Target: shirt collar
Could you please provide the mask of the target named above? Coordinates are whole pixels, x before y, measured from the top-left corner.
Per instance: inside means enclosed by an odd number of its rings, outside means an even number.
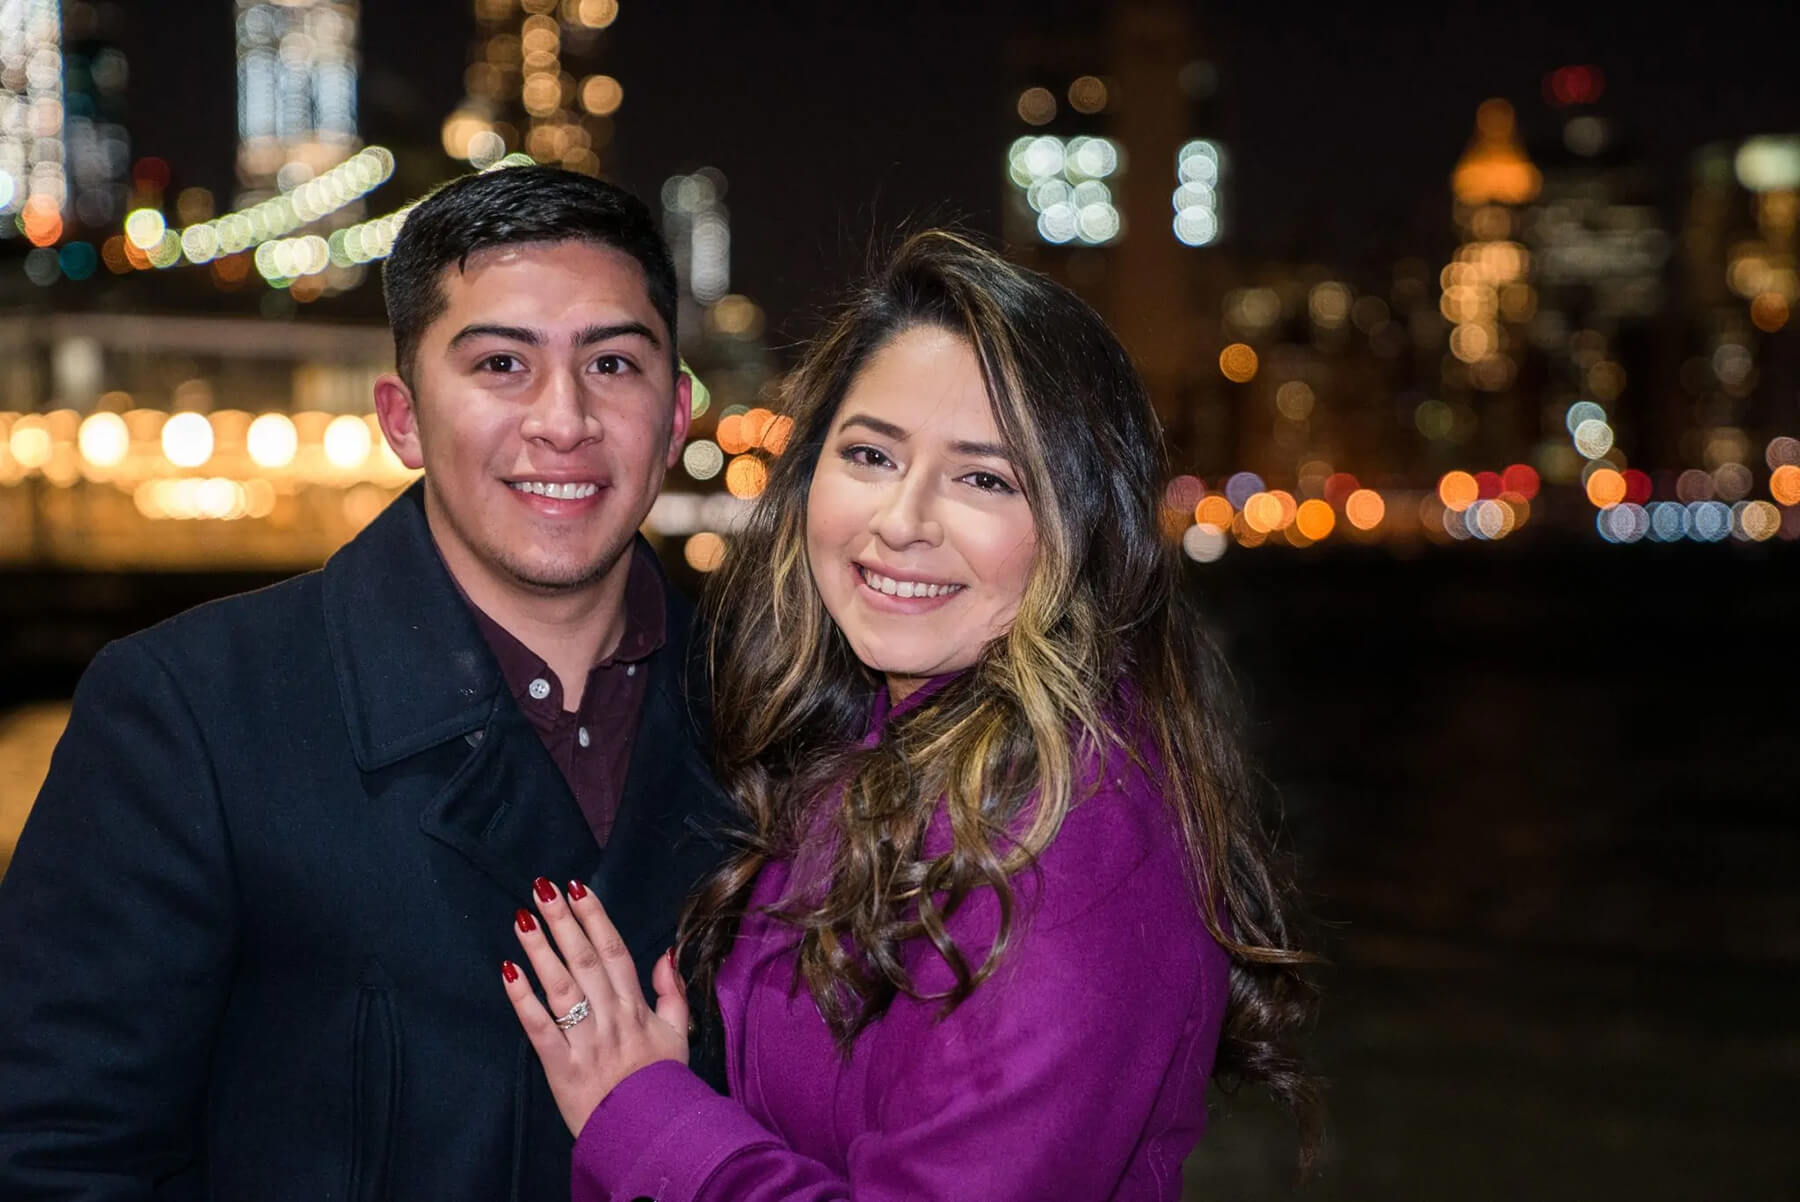
[[[641,662],[663,646],[668,630],[663,582],[648,546],[635,541],[623,599],[623,629],[614,652],[596,662],[594,668]],[[542,699],[530,696],[533,682],[556,680],[546,661],[472,601],[457,582],[456,587],[496,659],[510,692],[528,713],[533,707],[553,703],[560,708],[560,687]]]

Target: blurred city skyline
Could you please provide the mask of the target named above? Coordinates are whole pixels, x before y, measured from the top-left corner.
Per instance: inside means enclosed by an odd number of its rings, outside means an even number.
[[[1494,95],[1514,102],[1528,143],[1556,139],[1558,121],[1541,96],[1545,76],[1568,63],[1593,63],[1608,81],[1604,107],[1652,164],[1665,221],[1680,220],[1690,153],[1707,143],[1800,129],[1800,102],[1786,49],[1800,39],[1800,9],[1770,1],[1652,21],[1641,7],[1611,1],[1581,6],[1381,6],[1305,13],[1266,5],[1186,5],[1202,55],[1218,69],[1214,135],[1236,156],[1227,253],[1375,272],[1407,254],[1434,254],[1453,243],[1446,214],[1450,172],[1468,140],[1476,105]],[[609,35],[605,66],[627,86],[610,173],[649,199],[668,175],[710,163],[732,179],[737,273],[788,335],[804,335],[817,306],[865,261],[870,238],[904,221],[960,218],[998,235],[1002,196],[993,146],[1011,126],[1010,48],[1025,40],[1101,30],[1113,5],[1091,1],[1011,2],[976,5],[623,4]],[[196,99],[235,91],[232,27],[222,2],[127,15],[127,42],[135,47],[131,96],[135,151],[172,162],[185,182],[230,192],[236,135],[233,107]],[[445,176],[454,168],[438,147],[438,126],[459,101],[475,28],[468,2],[396,0],[362,9],[361,127],[366,141],[436,156]]]
[[[149,17],[110,0],[18,0],[0,23],[0,210],[15,219],[0,251],[0,324],[15,361],[0,383],[0,485],[0,525],[18,525],[23,559],[136,555],[315,563],[407,482],[368,414],[370,381],[388,366],[375,273],[414,198],[459,171],[537,161],[622,181],[659,211],[678,264],[682,351],[707,387],[688,452],[649,525],[700,572],[715,564],[737,503],[755,496],[778,445],[771,388],[820,309],[900,227],[962,220],[1085,296],[1121,333],[1163,419],[1177,476],[1166,499],[1167,530],[1203,563],[1235,544],[1501,540],[1530,525],[1617,542],[1800,537],[1800,275],[1800,99],[1783,87],[1779,48],[1800,18],[1772,5],[1658,26],[1620,7],[1494,18],[1454,8],[1429,21],[1331,14],[1307,22],[1161,0],[1090,4],[755,9],[592,0],[465,0],[432,6],[329,0],[246,0]],[[165,518],[247,518],[234,536],[175,532]]]

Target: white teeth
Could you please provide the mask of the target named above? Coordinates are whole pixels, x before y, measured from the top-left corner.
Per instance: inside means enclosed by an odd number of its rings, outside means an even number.
[[[964,586],[957,584],[937,584],[915,581],[899,581],[858,566],[868,586],[889,596],[932,598],[948,595],[961,590]]]
[[[576,483],[551,483],[536,481],[512,482],[511,487],[516,490],[553,499],[573,500],[586,498],[598,492],[598,485],[590,482]]]

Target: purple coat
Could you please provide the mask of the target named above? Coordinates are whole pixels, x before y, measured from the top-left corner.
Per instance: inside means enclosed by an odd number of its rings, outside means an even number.
[[[1015,939],[994,975],[945,1018],[940,1005],[899,997],[842,1057],[804,985],[794,992],[795,932],[755,911],[782,898],[794,866],[772,862],[756,882],[751,912],[718,976],[731,1098],[720,1097],[678,1062],[655,1063],[625,1079],[596,1109],[576,1141],[572,1178],[573,1202],[769,1202],[795,1200],[1039,1202],[1178,1199],[1182,1164],[1205,1126],[1206,1090],[1227,999],[1228,957],[1205,930],[1186,877],[1180,835],[1153,782],[1130,764],[1108,763],[1109,778],[1073,810],[1037,867],[1015,879]],[[948,925],[959,946],[978,963],[998,925],[992,891],[972,895]],[[948,988],[951,974],[923,944],[906,961],[922,991]],[[884,694],[871,723],[876,730],[887,717]]]

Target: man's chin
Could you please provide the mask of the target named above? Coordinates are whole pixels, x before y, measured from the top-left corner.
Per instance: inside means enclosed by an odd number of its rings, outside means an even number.
[[[629,543],[611,555],[572,559],[564,557],[506,557],[499,562],[517,586],[530,591],[550,595],[574,593],[594,586],[606,577],[630,547]]]

